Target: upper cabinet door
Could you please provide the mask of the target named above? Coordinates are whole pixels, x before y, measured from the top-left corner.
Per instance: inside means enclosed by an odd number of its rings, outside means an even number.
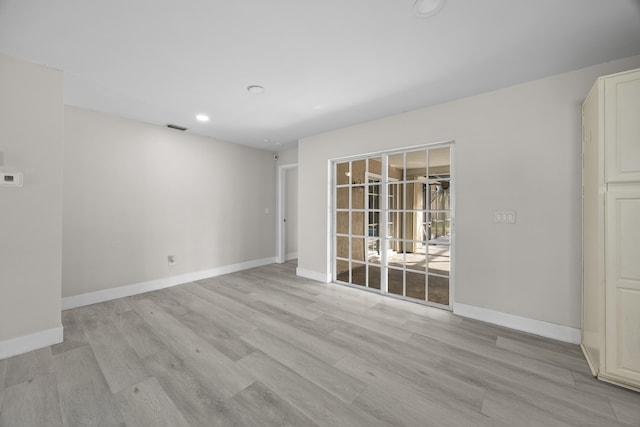
[[[640,69],[632,72],[619,74],[605,79],[605,110],[606,182],[625,182],[640,181]]]

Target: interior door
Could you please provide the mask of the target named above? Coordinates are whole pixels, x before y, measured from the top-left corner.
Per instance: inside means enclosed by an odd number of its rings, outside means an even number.
[[[451,145],[438,145],[337,161],[334,164],[334,208],[333,277],[334,281],[446,308],[451,308],[453,214]]]

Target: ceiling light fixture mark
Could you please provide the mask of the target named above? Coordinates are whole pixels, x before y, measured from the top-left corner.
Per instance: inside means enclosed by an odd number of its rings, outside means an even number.
[[[265,89],[265,88],[259,85],[251,85],[247,87],[247,91],[250,93],[255,94],[260,94],[264,93]]]
[[[208,116],[203,114],[198,114],[197,116],[196,114],[196,119],[201,122],[208,122],[210,120]]]

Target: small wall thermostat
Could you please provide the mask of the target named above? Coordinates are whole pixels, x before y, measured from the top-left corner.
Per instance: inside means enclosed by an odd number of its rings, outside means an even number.
[[[0,172],[0,186],[4,186],[23,187],[23,174],[20,172]]]

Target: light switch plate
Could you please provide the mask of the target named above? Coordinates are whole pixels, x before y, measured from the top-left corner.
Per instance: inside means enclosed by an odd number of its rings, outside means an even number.
[[[516,212],[514,211],[505,211],[505,222],[511,224],[515,224],[516,222]]]
[[[23,186],[23,174],[19,172],[0,172],[0,186],[4,186],[21,187]]]

